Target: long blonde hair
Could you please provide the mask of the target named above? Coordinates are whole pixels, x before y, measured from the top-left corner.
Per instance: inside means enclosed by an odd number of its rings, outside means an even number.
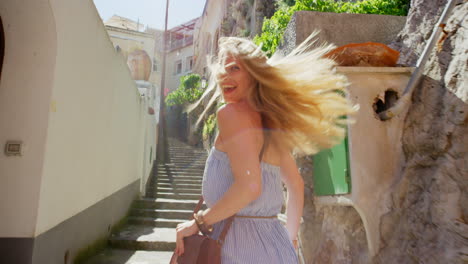
[[[345,96],[348,83],[346,77],[335,72],[335,62],[331,59],[323,57],[335,47],[331,45],[311,48],[315,43],[313,34],[305,41],[286,56],[274,55],[269,60],[261,49],[249,40],[235,37],[224,37],[219,40],[219,52],[217,60],[210,65],[211,75],[210,85],[205,94],[207,94],[217,86],[216,78],[225,72],[225,63],[227,56],[232,56],[238,59],[243,66],[257,81],[256,87],[250,90],[248,97],[249,102],[253,108],[261,114],[264,128],[272,132],[274,141],[281,144],[299,155],[308,155],[313,154],[324,148],[329,148],[338,143],[345,136],[346,124],[351,122],[349,118],[342,118],[354,113],[357,108],[350,105]],[[219,87],[211,99],[212,104],[221,93]]]

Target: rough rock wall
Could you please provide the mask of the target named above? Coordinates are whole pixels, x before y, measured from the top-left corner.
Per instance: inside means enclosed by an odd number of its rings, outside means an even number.
[[[401,181],[396,184],[393,196],[393,210],[382,219],[381,231],[384,245],[374,259],[374,263],[468,263],[468,139],[468,17],[468,2],[457,5],[451,14],[445,30],[448,34],[439,53],[434,49],[425,67],[423,80],[413,93],[412,104],[406,117],[402,140],[406,163],[402,171]],[[413,0],[407,23],[394,45],[401,50],[401,64],[414,65],[422,51],[429,36],[447,1],[441,0]]]
[[[353,207],[341,206],[319,206],[314,202],[312,171],[312,161],[310,157],[305,157],[296,160],[305,184],[305,202],[303,216],[304,221],[301,225],[299,235],[304,263],[309,264],[335,264],[368,263],[368,249],[365,231],[362,221],[358,213]]]
[[[405,123],[403,134],[403,143],[405,163],[400,180],[394,184],[392,194],[392,211],[383,217],[381,227],[382,245],[377,255],[369,260],[365,233],[360,218],[356,211],[350,207],[317,206],[314,201],[311,173],[311,161],[307,158],[297,160],[306,183],[305,196],[304,222],[301,227],[300,237],[302,241],[305,263],[459,263],[468,263],[468,100],[468,18],[468,3],[460,1],[451,14],[445,29],[447,37],[438,52],[434,49],[424,69],[424,78],[413,94],[412,101]],[[400,64],[414,67],[446,3],[446,0],[413,0],[405,26],[392,46],[401,51]]]

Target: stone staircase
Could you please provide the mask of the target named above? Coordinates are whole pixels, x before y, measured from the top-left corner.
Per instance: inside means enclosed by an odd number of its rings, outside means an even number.
[[[175,229],[178,224],[189,219],[196,204],[201,194],[201,187],[203,172],[207,154],[205,150],[191,147],[175,139],[168,139],[170,161],[164,164],[155,164],[155,172],[149,180],[145,198],[137,199],[132,206],[127,225],[118,233],[111,236],[109,240],[109,248],[87,261],[86,264],[141,264],[145,263],[160,264],[168,264],[175,246]]]

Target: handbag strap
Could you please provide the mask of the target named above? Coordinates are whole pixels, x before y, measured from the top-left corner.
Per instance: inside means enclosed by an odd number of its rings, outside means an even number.
[[[201,208],[203,204],[204,200],[203,196],[201,196],[193,212],[194,212],[195,215]],[[192,215],[190,219],[190,220],[194,219],[193,214]]]
[[[218,239],[218,242],[221,246],[223,244],[228,231],[230,228],[234,219],[235,215],[233,215],[226,219],[226,221],[223,229]],[[269,133],[265,131],[265,140],[259,155],[259,160],[261,163],[263,156],[264,152],[269,142]],[[194,210],[194,214],[195,214],[200,210],[204,200],[203,196],[201,196]],[[193,218],[193,214],[191,218],[192,220]]]

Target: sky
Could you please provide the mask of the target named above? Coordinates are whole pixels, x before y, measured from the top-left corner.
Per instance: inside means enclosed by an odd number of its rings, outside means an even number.
[[[96,7],[103,21],[105,21],[114,15],[114,14],[134,20],[154,28],[164,29],[166,0],[93,0]],[[168,29],[169,29],[195,18],[201,16],[205,4],[205,0],[169,0]]]

